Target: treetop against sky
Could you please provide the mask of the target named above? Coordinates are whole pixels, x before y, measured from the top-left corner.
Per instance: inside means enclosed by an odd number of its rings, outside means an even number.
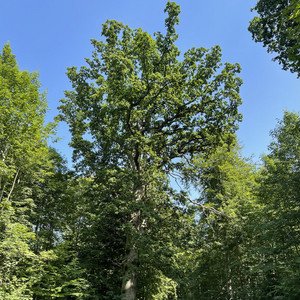
[[[163,12],[166,1],[154,0],[143,1],[143,5],[137,0],[124,1],[118,0],[108,2],[92,0],[87,1],[73,0],[57,1],[59,0],[41,2],[37,0],[30,0],[25,2],[16,0],[6,1],[1,0],[0,4],[1,8],[0,17],[0,46],[9,41],[21,68],[39,72],[42,85],[42,90],[46,90],[49,107],[47,119],[51,121],[56,114],[60,99],[64,97],[64,91],[71,87],[65,74],[67,67],[74,66],[81,66],[84,62],[84,57],[90,57],[92,51],[91,38],[100,39],[101,25],[108,19],[114,19],[122,22],[133,28],[142,28],[152,34],[157,31],[164,31]],[[244,118],[237,133],[246,155],[254,154],[257,159],[265,151],[270,140],[269,131],[275,126],[277,119],[281,118],[284,110],[300,111],[300,85],[296,75],[282,70],[276,62],[272,62],[272,55],[268,54],[262,46],[254,42],[248,30],[249,23],[255,14],[250,11],[257,1],[249,1],[233,0],[226,2],[220,0],[208,1],[193,1],[189,2],[181,0],[176,2],[181,6],[180,23],[178,27],[179,38],[177,44],[182,53],[192,47],[210,47],[217,44],[221,46],[223,55],[223,61],[238,62],[242,68],[241,76],[244,82],[240,92],[244,102],[240,109]],[[71,152],[68,147],[69,136],[66,124],[60,124],[57,135],[62,139],[55,146],[69,158]]]

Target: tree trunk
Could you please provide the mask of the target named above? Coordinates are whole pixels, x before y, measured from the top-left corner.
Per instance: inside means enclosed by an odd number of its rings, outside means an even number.
[[[127,258],[126,265],[127,271],[126,269],[125,275],[123,280],[122,291],[123,294],[122,297],[123,300],[134,300],[136,299],[137,287],[137,283],[136,272],[134,266],[135,261],[138,259],[137,250],[133,247],[130,251]]]
[[[131,235],[127,236],[127,244],[129,252],[126,259],[125,264],[125,269],[126,267],[125,273],[123,278],[122,289],[122,300],[136,300],[137,292],[137,283],[136,264],[138,260],[138,248],[136,238]],[[143,222],[141,218],[141,211],[139,210],[131,214],[131,222],[135,232],[133,233],[138,235],[142,234],[143,228]],[[143,185],[140,185],[137,189],[135,195],[135,199],[136,203],[141,202],[144,197],[144,193],[145,189]]]
[[[227,259],[228,269],[228,273],[227,290],[229,298],[229,300],[230,300],[234,299],[232,282],[232,271],[230,265],[230,260],[228,252],[227,255]]]

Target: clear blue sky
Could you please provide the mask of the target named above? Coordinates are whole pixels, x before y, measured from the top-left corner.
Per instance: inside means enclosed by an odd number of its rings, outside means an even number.
[[[67,66],[81,66],[84,62],[84,58],[90,56],[92,48],[89,42],[91,38],[100,38],[101,24],[108,19],[116,19],[134,28],[140,27],[151,33],[156,31],[163,30],[164,18],[163,10],[167,0],[42,0],[0,0],[0,48],[9,41],[22,69],[39,72],[42,89],[47,91],[49,108],[47,120],[51,120],[57,113],[57,107],[66,89],[71,88],[65,74]],[[212,0],[208,1],[200,0],[177,0],[181,7],[181,20],[178,30],[180,36],[177,44],[183,52],[191,47],[203,46],[208,47],[218,44],[223,48],[223,61],[237,62],[241,64],[243,70],[241,76],[244,82],[241,92],[243,103],[241,109],[244,119],[238,132],[239,141],[243,146],[243,153],[247,156],[254,155],[255,159],[267,151],[267,146],[270,141],[269,132],[276,124],[277,120],[281,118],[284,110],[300,112],[300,81],[295,75],[281,69],[277,62],[272,61],[272,55],[267,53],[261,45],[253,42],[250,34],[247,30],[248,24],[253,15],[250,10],[255,5],[256,0]],[[62,124],[58,129],[58,135],[62,140],[55,145],[69,159],[72,151],[68,148],[68,131],[66,125]]]

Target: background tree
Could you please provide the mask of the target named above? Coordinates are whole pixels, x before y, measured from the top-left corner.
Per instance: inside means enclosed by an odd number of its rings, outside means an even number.
[[[241,157],[238,145],[234,143],[230,146],[225,144],[219,147],[209,155],[198,155],[193,163],[199,167],[195,170],[187,169],[187,175],[195,185],[199,193],[198,206],[198,217],[196,241],[194,245],[195,249],[191,258],[192,266],[188,275],[189,291],[182,299],[258,299],[256,284],[260,280],[253,270],[259,260],[255,246],[255,240],[257,216],[260,210],[256,197],[256,171],[254,166]]]
[[[91,59],[86,60],[88,65],[77,70],[74,66],[67,71],[74,89],[66,93],[66,98],[61,106],[62,118],[69,124],[72,135],[71,145],[74,149],[74,157],[77,169],[84,176],[92,177],[99,188],[98,208],[105,208],[96,217],[101,219],[102,228],[113,228],[119,232],[108,241],[105,235],[96,240],[107,251],[109,245],[116,245],[118,252],[110,251],[112,274],[119,274],[124,299],[136,299],[136,297],[156,298],[157,290],[162,289],[166,280],[173,281],[166,272],[167,256],[173,257],[173,242],[169,234],[163,234],[169,241],[165,243],[162,233],[165,229],[170,233],[174,228],[164,229],[163,224],[167,216],[184,215],[184,206],[178,202],[178,195],[171,189],[169,175],[175,172],[181,172],[184,161],[190,161],[195,154],[212,150],[236,130],[236,124],[242,118],[237,110],[240,103],[239,88],[242,82],[236,75],[240,70],[239,65],[227,63],[221,67],[221,52],[219,46],[209,50],[202,48],[191,48],[179,59],[180,53],[175,44],[177,37],[175,26],[178,22],[179,8],[174,2],[168,2],[165,9],[167,13],[165,35],[159,32],[153,37],[141,29],[134,30],[116,21],[107,21],[103,26],[102,33],[104,41],[91,40],[95,50]],[[109,288],[104,296],[113,298],[111,293],[117,290]],[[153,284],[160,289],[153,290]]]
[[[36,279],[34,269],[39,260],[38,256],[31,251],[30,244],[34,237],[31,227],[30,218],[34,205],[32,197],[32,186],[42,181],[44,174],[42,167],[49,164],[46,140],[49,131],[44,125],[44,116],[46,107],[44,96],[39,93],[39,85],[36,74],[31,74],[25,71],[20,71],[9,45],[5,45],[0,56],[0,229],[0,299],[30,299],[32,292],[29,288]]]
[[[276,297],[286,299],[298,299],[300,294],[299,275],[299,250],[300,242],[299,229],[300,225],[299,212],[300,156],[300,118],[298,114],[286,112],[283,119],[272,133],[273,141],[270,145],[270,154],[264,158],[264,166],[260,183],[260,190],[259,197],[261,202],[264,206],[262,222],[260,227],[262,236],[260,251],[264,257],[261,268],[265,278],[262,284],[267,299],[273,299]]]
[[[87,287],[86,283],[82,278],[83,269],[78,266],[76,248],[67,248],[66,227],[74,228],[71,216],[74,216],[74,199],[65,195],[71,195],[70,180],[60,157],[54,150],[49,149],[47,141],[53,125],[45,126],[44,121],[46,106],[44,95],[39,92],[40,87],[36,74],[32,74],[26,71],[20,71],[9,45],[5,45],[0,56],[0,298],[4,300],[44,299],[75,296],[79,299]]]
[[[30,220],[34,227],[35,239],[31,246],[37,254],[44,253],[49,254],[45,258],[39,269],[39,274],[38,279],[32,287],[34,300],[38,300],[62,298],[65,299],[83,299],[91,293],[86,278],[86,270],[79,264],[79,238],[85,213],[83,206],[85,203],[83,195],[85,192],[85,183],[75,178],[74,173],[67,169],[66,163],[58,153],[50,147],[49,152],[49,158],[52,162],[51,167],[47,167],[43,181],[32,187],[35,206],[34,212],[31,216]]]
[[[278,61],[285,70],[289,70],[296,73],[299,78],[300,74],[300,0],[259,0],[254,9],[259,15],[253,19],[250,24],[249,29],[253,37],[256,42],[262,42],[264,47],[267,47],[268,52],[274,52],[277,54],[274,59]]]

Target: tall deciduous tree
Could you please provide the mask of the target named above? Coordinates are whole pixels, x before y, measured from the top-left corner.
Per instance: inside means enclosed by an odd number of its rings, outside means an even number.
[[[268,52],[275,52],[276,54],[275,59],[282,65],[284,70],[289,70],[296,73],[299,78],[300,74],[300,0],[259,0],[254,9],[259,14],[251,22],[249,29],[253,37],[256,42],[262,42],[264,47],[267,47]]]
[[[261,225],[261,232],[263,235],[263,240],[261,244],[261,251],[264,255],[263,267],[265,278],[263,285],[265,289],[265,294],[269,294],[267,299],[273,299],[276,297],[286,299],[298,299],[300,296],[299,272],[300,234],[299,203],[300,193],[299,189],[300,183],[300,118],[298,114],[286,112],[283,119],[272,133],[273,141],[270,145],[270,154],[264,158],[264,167],[260,184],[260,198],[264,207],[264,214],[263,221]]]
[[[219,47],[214,47],[210,50],[202,48],[191,48],[182,57],[175,43],[178,37],[175,28],[179,21],[179,6],[172,2],[168,2],[165,10],[167,17],[165,21],[166,34],[159,32],[152,36],[141,29],[134,30],[116,21],[107,21],[103,26],[102,33],[104,41],[92,40],[95,50],[91,59],[87,59],[87,65],[78,69],[74,67],[68,69],[68,74],[74,89],[67,92],[61,108],[63,118],[70,126],[77,170],[85,176],[92,176],[99,188],[102,199],[97,200],[101,205],[106,204],[101,218],[109,229],[109,219],[103,217],[103,213],[108,208],[115,209],[108,214],[116,216],[110,219],[118,226],[113,230],[118,232],[116,244],[123,248],[117,267],[122,278],[122,298],[135,300],[138,296],[156,299],[165,292],[161,290],[169,279],[164,268],[164,262],[159,256],[167,253],[172,256],[172,241],[162,237],[164,220],[182,210],[182,205],[176,206],[176,195],[170,187],[169,175],[175,172],[181,172],[186,161],[190,162],[192,157],[197,153],[208,152],[213,149],[234,132],[241,117],[237,110],[241,100],[238,92],[242,81],[235,75],[241,70],[237,64],[221,64],[221,51]],[[156,290],[147,287],[146,280],[150,283],[152,277]],[[174,297],[174,284],[170,283],[169,292]],[[152,264],[156,268],[146,268]],[[112,261],[116,264],[111,253]]]
[[[229,146],[225,144],[209,155],[201,155],[195,158],[195,164],[199,167],[194,171],[187,168],[187,176],[194,177],[195,186],[199,188],[199,217],[196,247],[191,258],[192,266],[188,275],[189,293],[182,299],[258,299],[255,287],[259,278],[253,271],[259,257],[255,254],[254,240],[255,224],[258,218],[256,216],[260,210],[255,194],[257,184],[255,180],[256,176],[255,168],[241,157],[237,144]]]
[[[68,171],[66,167],[66,163],[54,149],[50,148],[49,155],[52,165],[45,168],[46,173],[42,181],[32,187],[32,195],[35,205],[34,212],[31,216],[30,220],[33,225],[35,238],[31,244],[35,253],[44,257],[38,270],[38,279],[31,288],[33,295],[33,299],[38,300],[63,298],[64,299],[84,299],[89,293],[89,286],[86,279],[85,269],[79,264],[78,255],[78,237],[81,225],[80,221],[84,216],[82,207],[85,203],[82,196],[84,192],[83,184],[73,176],[73,172]]]
[[[42,166],[46,166],[49,162],[46,141],[48,130],[44,125],[44,117],[46,106],[44,97],[39,91],[39,86],[37,75],[24,71],[20,71],[9,45],[5,45],[0,56],[0,229],[0,299],[30,299],[32,292],[29,287],[36,279],[33,274],[34,266],[40,259],[32,252],[29,245],[34,237],[29,220],[34,204],[32,197],[32,186],[43,180]]]
[[[82,275],[84,270],[78,266],[76,249],[73,244],[68,247],[69,241],[66,237],[66,227],[70,228],[75,222],[72,217],[76,218],[74,211],[75,197],[71,198],[74,181],[70,180],[62,161],[58,154],[47,146],[47,140],[52,126],[45,126],[44,119],[46,108],[45,96],[39,92],[40,85],[36,74],[20,70],[12,53],[9,45],[5,45],[0,56],[0,299],[6,300],[35,299],[44,299],[76,296],[78,300],[83,297],[88,287]]]

